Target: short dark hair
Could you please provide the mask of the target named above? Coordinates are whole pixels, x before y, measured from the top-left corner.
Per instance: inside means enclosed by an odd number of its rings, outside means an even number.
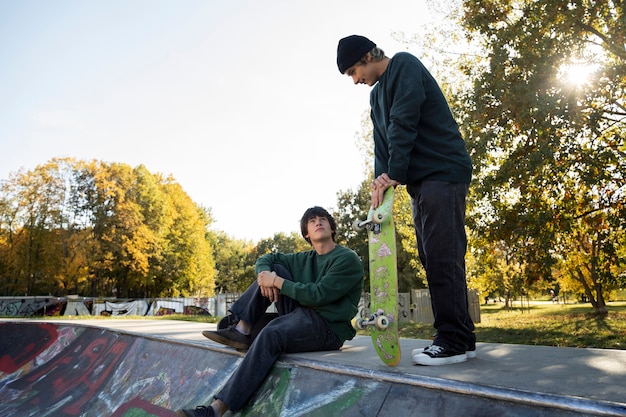
[[[309,244],[311,244],[310,238],[306,237],[308,233],[308,223],[310,219],[317,217],[321,217],[326,218],[329,222],[331,227],[332,233],[332,238],[334,243],[336,241],[336,237],[337,225],[335,220],[330,213],[323,208],[318,206],[314,206],[306,210],[302,217],[300,221],[301,233],[302,235]]]
[[[372,61],[375,62],[380,61],[386,58],[385,52],[381,49],[377,47],[374,47],[374,48],[365,54],[358,62],[359,64],[363,64],[363,65],[367,63],[367,55],[369,54],[371,58]]]

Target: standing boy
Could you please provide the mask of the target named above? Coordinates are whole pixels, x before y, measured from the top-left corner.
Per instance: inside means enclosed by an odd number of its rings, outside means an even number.
[[[469,315],[468,309],[464,259],[467,242],[464,226],[466,197],[472,172],[471,160],[447,102],[436,81],[419,60],[409,53],[398,53],[390,59],[368,38],[356,34],[339,40],[337,52],[337,64],[340,72],[352,78],[355,84],[365,84],[373,88],[370,95],[371,117],[374,129],[375,178],[372,184],[372,207],[378,207],[387,188],[405,184],[411,198],[414,224],[420,260],[425,269],[434,313],[436,334],[432,345],[424,349],[415,349],[412,353],[413,363],[423,365],[441,365],[462,362],[475,355],[474,325]]]

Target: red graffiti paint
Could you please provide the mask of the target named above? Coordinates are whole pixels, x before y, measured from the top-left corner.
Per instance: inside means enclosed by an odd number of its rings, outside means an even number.
[[[123,358],[131,342],[129,338],[112,333],[104,332],[93,329],[87,329],[52,361],[41,366],[19,379],[9,384],[11,388],[22,390],[35,391],[37,395],[19,406],[19,410],[26,414],[35,410],[44,410],[53,407],[60,407],[57,416],[72,416],[79,415],[94,398],[112,376],[117,366]]]
[[[34,325],[26,325],[19,323],[0,323],[0,333],[5,335],[9,334],[14,336],[10,338],[4,337],[0,339],[0,372],[9,374],[14,372],[29,362],[35,359],[37,355],[46,350],[58,338],[57,326],[42,323]]]

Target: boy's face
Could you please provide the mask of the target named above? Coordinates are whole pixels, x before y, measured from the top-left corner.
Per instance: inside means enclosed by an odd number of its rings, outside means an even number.
[[[351,67],[346,70],[345,74],[349,76],[353,79],[354,84],[365,84],[371,87],[378,81],[379,76],[374,65],[372,65],[369,54],[366,57],[366,64],[360,61]]]
[[[329,220],[325,217],[316,216],[309,219],[307,223],[307,237],[312,241],[318,241],[330,238],[332,241],[332,235],[333,231],[330,224]]]

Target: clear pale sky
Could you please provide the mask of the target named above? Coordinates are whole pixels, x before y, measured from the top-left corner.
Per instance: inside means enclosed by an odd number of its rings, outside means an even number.
[[[354,145],[363,114],[368,108],[369,89],[338,73],[336,62],[336,46],[339,38],[356,33],[369,37],[390,56],[407,48],[392,37],[393,32],[417,33],[428,16],[425,2],[416,0],[361,1],[227,0],[57,0],[0,0],[0,180],[22,168],[29,170],[58,156],[147,166],[151,172],[172,175],[196,203],[211,208],[215,221],[213,227],[236,238],[254,240],[271,237],[277,232],[298,231],[298,220],[306,208],[314,205],[335,208],[337,191],[357,188],[363,178],[364,157]]]

